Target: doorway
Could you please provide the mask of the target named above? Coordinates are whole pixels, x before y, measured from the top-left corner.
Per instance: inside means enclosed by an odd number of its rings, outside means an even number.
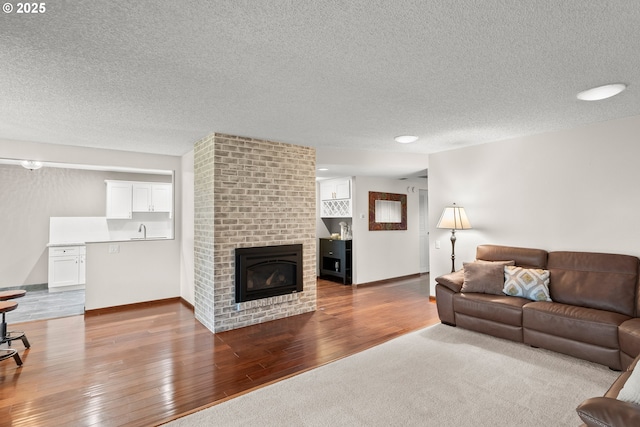
[[[420,273],[429,273],[429,234],[428,211],[428,190],[421,190],[419,192],[419,230],[420,252],[419,250],[420,258]]]

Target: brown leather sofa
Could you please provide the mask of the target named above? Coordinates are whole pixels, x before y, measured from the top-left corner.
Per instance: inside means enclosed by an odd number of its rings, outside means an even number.
[[[639,358],[636,358],[627,370],[620,375],[605,394],[604,397],[596,397],[588,399],[581,403],[576,409],[577,413],[584,422],[583,426],[594,427],[621,427],[640,426],[640,405],[633,403],[623,401],[617,399],[620,392],[636,366]]]
[[[544,348],[605,365],[615,370],[627,369],[640,352],[640,316],[639,274],[640,260],[636,257],[626,255],[560,251],[552,252],[536,249],[491,245],[479,245],[476,252],[476,259],[487,261],[515,261],[516,266],[550,270],[549,292],[552,301],[535,301],[515,296],[461,292],[464,281],[463,270],[436,278],[436,303],[441,323],[465,328],[538,347]]]

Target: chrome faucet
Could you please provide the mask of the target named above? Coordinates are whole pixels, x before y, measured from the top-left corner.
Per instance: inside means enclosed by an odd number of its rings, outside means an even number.
[[[144,229],[143,239],[145,239],[146,241],[147,235],[147,231],[146,227],[142,222],[139,227],[138,232],[142,232]]]

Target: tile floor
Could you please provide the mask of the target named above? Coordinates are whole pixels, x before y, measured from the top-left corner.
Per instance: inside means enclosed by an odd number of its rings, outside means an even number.
[[[19,303],[16,309],[6,314],[6,320],[9,325],[20,322],[84,314],[85,294],[84,289],[50,293],[46,290],[38,290],[28,291],[24,297],[14,300]]]

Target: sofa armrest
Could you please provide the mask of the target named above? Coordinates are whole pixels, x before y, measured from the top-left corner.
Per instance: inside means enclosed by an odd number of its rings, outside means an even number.
[[[640,426],[640,405],[605,397],[595,397],[586,400],[576,408],[577,413],[587,426],[592,427],[599,427],[606,426],[615,427],[636,426]]]
[[[462,269],[455,272],[440,276],[435,279],[437,283],[442,285],[446,287],[455,293],[459,293],[461,289],[464,282],[464,270]]]

